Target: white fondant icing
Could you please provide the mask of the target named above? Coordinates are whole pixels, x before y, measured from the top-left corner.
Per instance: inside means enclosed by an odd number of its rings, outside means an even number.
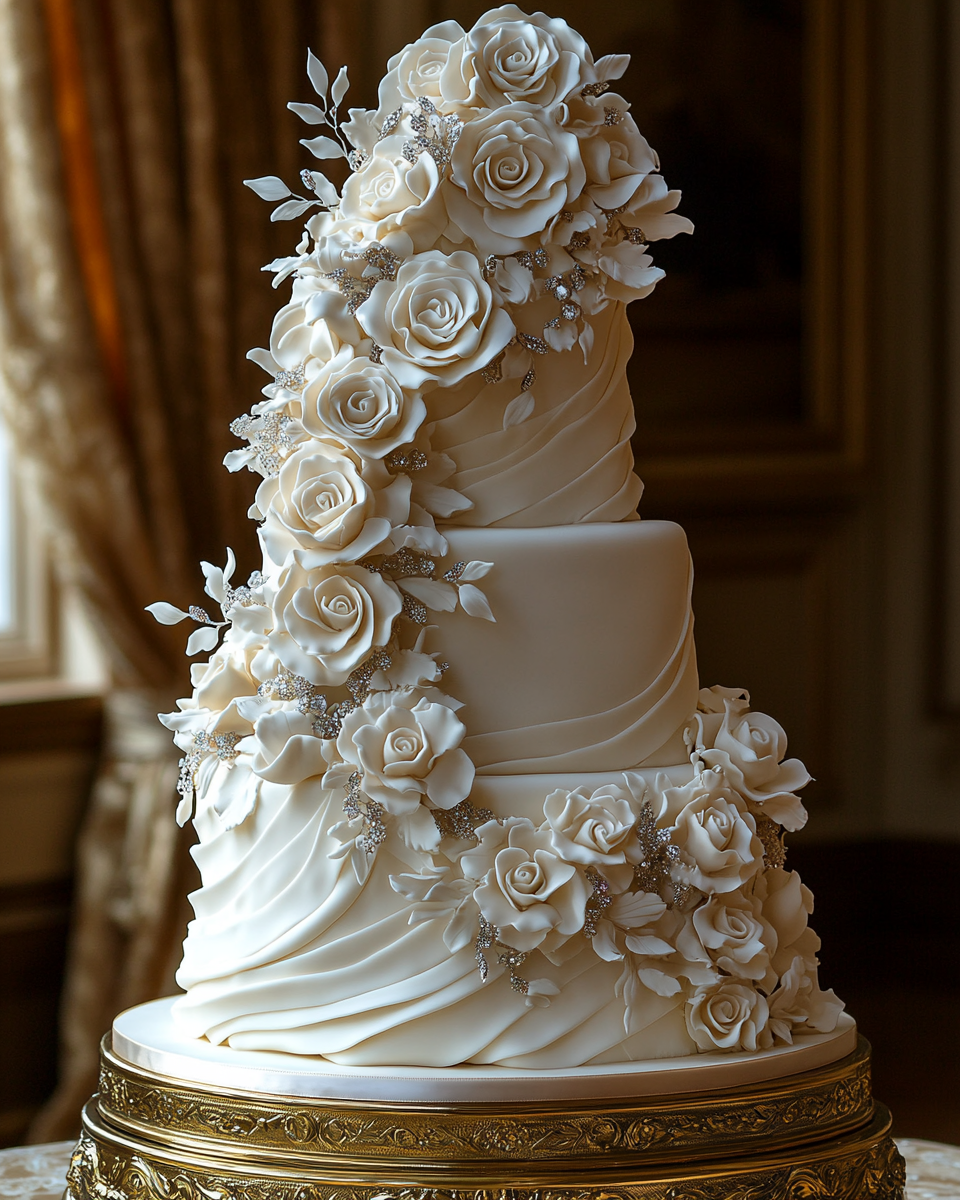
[[[444,685],[464,703],[463,718],[468,730],[464,745],[482,775],[621,769],[639,765],[687,722],[696,706],[697,680],[690,599],[693,572],[682,528],[669,522],[642,521],[526,529],[446,529],[451,553],[462,560],[485,559],[496,564],[483,583],[497,623],[473,621],[460,612],[436,614],[437,640],[452,663]]]
[[[113,1051],[126,1061],[170,1078],[178,1078],[212,1089],[308,1098],[419,1103],[463,1103],[615,1097],[642,1097],[690,1092],[703,1093],[777,1078],[827,1065],[856,1049],[856,1024],[845,1013],[832,1034],[807,1034],[790,1045],[759,1053],[713,1054],[649,1061],[623,1062],[553,1070],[462,1065],[449,1068],[374,1066],[343,1067],[321,1058],[264,1051],[240,1051],[184,1035],[171,1018],[171,997],[126,1010],[114,1022],[112,1037]]]

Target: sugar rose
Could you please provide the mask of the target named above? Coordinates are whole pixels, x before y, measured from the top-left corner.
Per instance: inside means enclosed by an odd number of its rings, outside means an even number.
[[[554,849],[549,831],[538,830],[526,818],[508,818],[502,825],[495,821],[488,822],[477,830],[479,845],[463,854],[460,861],[465,877],[478,882],[474,897],[485,920],[498,927],[502,941],[522,951],[529,951],[539,947],[549,954],[582,928],[589,889],[575,866],[563,860]]]
[[[610,864],[625,863],[628,851],[640,848],[634,833],[636,821],[627,793],[615,785],[605,785],[589,795],[583,787],[574,790],[558,789],[551,793],[544,802],[544,813],[554,849],[565,861],[583,864]]]
[[[260,534],[268,557],[280,567],[292,551],[301,550],[300,565],[310,568],[336,562],[353,562],[370,553],[388,538],[394,525],[404,525],[409,516],[410,477],[393,477],[378,460],[364,462],[344,446],[328,441],[317,440],[309,442],[286,460],[278,475],[265,480],[258,490],[255,504],[265,519]]]
[[[310,433],[321,438],[332,435],[365,457],[381,459],[399,446],[413,440],[427,412],[422,398],[414,391],[405,390],[387,367],[364,358],[343,359],[338,357],[308,385],[303,394],[302,426]]]
[[[617,209],[628,203],[647,174],[657,169],[656,157],[646,140],[640,133],[633,119],[625,111],[619,123],[610,125],[601,123],[591,137],[582,139],[581,150],[587,177],[585,192],[601,210]]]
[[[725,786],[722,777],[715,771],[706,771],[683,788],[667,789],[664,796],[672,808],[680,798],[688,800],[675,819],[672,841],[684,851],[685,864],[677,869],[683,881],[706,893],[729,892],[738,888],[762,866],[763,847],[756,835],[756,822],[741,797]]]
[[[403,816],[416,809],[424,797],[436,808],[449,809],[465,799],[473,784],[474,768],[470,759],[459,746],[465,732],[464,726],[448,706],[419,698],[412,692],[374,693],[345,718],[337,742],[337,750],[343,760],[361,774],[361,790],[395,816]]]
[[[517,103],[489,112],[466,124],[453,152],[451,171],[453,180],[443,187],[450,220],[485,253],[509,253],[522,249],[523,239],[539,233],[583,190],[585,175],[578,138],[545,118],[536,105]]]
[[[763,980],[769,975],[770,953],[776,950],[777,942],[775,931],[762,919],[760,904],[755,899],[734,891],[725,895],[715,894],[693,911],[692,923],[701,944],[709,953],[712,960],[727,973],[742,979]],[[770,983],[775,983],[775,974]]]
[[[432,26],[419,38],[388,60],[387,72],[380,84],[378,114],[381,124],[384,118],[405,103],[414,103],[421,97],[427,97],[442,109],[443,103],[440,84],[442,72],[448,61],[452,46],[464,37],[464,30],[457,22],[451,20]]]
[[[497,306],[475,255],[460,251],[447,255],[436,250],[413,256],[401,265],[395,281],[378,283],[368,300],[357,309],[357,320],[381,348],[383,362],[403,388],[418,388],[431,381],[448,387],[483,367],[508,344],[515,332],[512,320],[503,309]]]
[[[698,988],[694,995],[686,1003],[685,1013],[687,1030],[701,1051],[730,1051],[743,1050],[754,1051],[768,1047],[772,1039],[767,1029],[769,1011],[766,999],[750,985],[723,978],[719,983]]]
[[[528,15],[512,3],[487,12],[461,41],[451,47],[439,80],[440,94],[449,104],[464,108],[495,108],[517,100],[548,109],[555,107],[581,82],[581,72],[584,67],[592,73],[592,56],[583,38],[561,19],[548,17],[541,13]]]
[[[350,175],[344,187],[339,212],[342,219],[367,221],[373,226],[369,231],[370,240],[381,242],[397,229],[409,235],[415,249],[425,249],[436,242],[446,225],[447,217],[438,189],[440,179],[436,162],[430,154],[422,154],[412,163],[403,156],[402,149],[408,138],[398,134],[380,140],[360,169]]]
[[[310,570],[303,567],[295,554],[293,560],[282,570],[273,604],[275,627],[268,637],[268,646],[287,669],[317,685],[340,685],[369,654],[374,647],[386,645],[391,635],[393,622],[403,608],[399,590],[380,576],[361,567],[349,565],[326,566]]]

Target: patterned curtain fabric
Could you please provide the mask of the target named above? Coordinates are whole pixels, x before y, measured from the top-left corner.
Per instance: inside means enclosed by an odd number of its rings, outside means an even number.
[[[33,1129],[35,1141],[69,1136],[96,1081],[97,1043],[117,1010],[173,990],[192,868],[173,819],[176,755],[154,715],[189,690],[183,628],[159,627],[143,608],[161,598],[182,607],[203,602],[199,559],[223,564],[226,545],[234,546],[242,575],[256,564],[254,528],[244,517],[255,487],[252,476],[230,476],[219,463],[236,443],[227,426],[256,399],[263,379],[243,357],[248,347],[265,344],[278,298],[260,267],[291,248],[292,227],[268,224],[269,209],[240,183],[245,178],[279,173],[292,182],[308,156],[296,143],[304,131],[285,101],[306,98],[305,46],[352,70],[352,103],[366,103],[361,5],[295,0],[0,0],[0,402],[19,450],[45,498],[58,566],[80,584],[110,654],[115,691],[108,699],[108,740],[80,842],[75,926],[62,1017],[63,1062],[60,1089]]]

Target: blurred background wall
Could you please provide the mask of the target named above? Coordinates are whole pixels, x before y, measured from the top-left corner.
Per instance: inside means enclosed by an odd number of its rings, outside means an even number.
[[[621,88],[698,231],[653,248],[668,277],[631,311],[637,345],[630,373],[639,422],[634,447],[646,490],[640,512],[685,524],[697,567],[695,606],[702,682],[749,687],[755,707],[777,716],[818,781],[809,788],[810,827],[792,839],[791,860],[815,890],[825,984],[837,988],[876,1045],[877,1086],[904,1134],[960,1142],[960,1040],[953,1017],[960,992],[960,940],[952,884],[960,875],[960,364],[955,350],[960,278],[960,17],[948,0],[555,0],[549,11],[578,27],[598,54],[627,51],[634,57]],[[170,428],[201,430],[194,461],[174,436],[167,448],[194,503],[186,515],[185,558],[221,559],[228,540],[252,568],[254,541],[241,520],[256,480],[218,475],[215,462],[234,444],[225,426],[256,397],[261,380],[242,353],[265,340],[277,299],[258,267],[293,246],[295,227],[267,225],[267,210],[239,181],[275,173],[291,181],[308,159],[286,100],[309,99],[303,66],[308,42],[332,68],[347,62],[353,84],[348,103],[370,105],[387,57],[431,23],[452,17],[469,27],[485,6],[464,0],[283,0],[46,0],[48,123],[56,131],[79,288],[90,310],[105,391],[137,409],[146,388],[143,339],[155,341]],[[131,825],[122,790],[90,814],[87,793],[103,742],[99,685],[63,683],[62,652],[26,691],[14,680],[0,690],[0,953],[4,1028],[26,1031],[0,1047],[0,1139],[19,1141],[53,1086],[56,1062],[55,1012],[63,980],[77,831],[86,811],[87,845],[102,843],[108,812],[121,834],[97,891],[117,959],[128,953],[142,898],[117,863],[149,853],[151,822]],[[105,990],[87,1026],[167,983],[181,910],[164,927],[163,962]],[[75,204],[97,202],[104,254],[93,262],[83,230]],[[68,102],[79,86],[89,135],[87,189]],[[187,690],[183,658],[149,678],[155,694]],[[199,575],[149,595],[188,605],[199,597]],[[67,1094],[57,1123],[34,1126],[37,1137],[66,1133],[75,1099]],[[117,358],[103,329],[103,286],[113,293]],[[150,820],[172,821],[163,791]]]

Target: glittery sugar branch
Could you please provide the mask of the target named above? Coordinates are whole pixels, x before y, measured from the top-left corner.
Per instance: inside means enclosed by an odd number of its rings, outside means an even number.
[[[279,370],[275,378],[275,384],[280,388],[298,394],[302,392],[306,384],[305,367],[302,362],[291,370]]]
[[[465,800],[448,810],[435,809],[431,812],[441,837],[452,837],[462,840],[477,839],[476,830],[482,825],[495,818],[495,814],[489,809],[475,807],[469,800]]]
[[[352,314],[369,298],[377,282],[395,279],[402,260],[391,251],[379,243],[373,243],[361,252],[349,255],[353,258],[365,261],[375,274],[368,277],[365,271],[363,277],[354,276],[345,267],[338,268],[324,276],[335,282],[340,292],[345,298],[349,310]]]
[[[444,172],[451,160],[453,149],[463,129],[463,122],[453,114],[441,117],[432,101],[425,97],[417,97],[420,112],[410,116],[410,123],[416,136],[413,141],[406,141],[402,148],[403,157],[412,163],[416,163],[422,153],[428,153],[435,161],[440,172]]]
[[[596,935],[597,925],[603,914],[611,903],[610,889],[607,880],[597,872],[588,868],[586,872],[587,877],[594,891],[586,903],[583,932],[588,939],[592,939]]]
[[[606,81],[601,81],[588,84],[581,88],[580,96],[585,97],[596,97],[609,90],[610,84]]]
[[[262,697],[272,697],[285,702],[296,701],[298,710],[303,715],[315,714],[322,717],[328,711],[328,699],[311,682],[304,677],[283,672],[261,684],[258,689],[258,695]]]
[[[776,822],[764,814],[755,815],[757,836],[763,846],[765,867],[772,868],[782,868],[786,861],[786,849],[783,832]]]
[[[635,831],[641,848],[641,861],[634,866],[634,878],[641,891],[657,894],[668,884],[672,885],[674,907],[683,907],[692,889],[674,879],[674,872],[681,862],[681,853],[678,847],[672,843],[670,830],[658,828],[651,805],[648,800],[642,807]]]
[[[244,735],[235,731],[212,734],[201,731],[194,735],[194,749],[180,761],[176,789],[179,795],[185,799],[190,799],[194,796],[196,772],[203,758],[212,753],[222,761],[233,761],[238,755],[237,745]]]
[[[360,775],[354,772],[346,784],[346,796],[343,803],[344,812],[351,819],[361,819],[363,823],[363,833],[355,839],[357,848],[369,857],[373,856],[386,837],[386,826],[384,820],[384,809],[380,804],[364,796],[360,788]]]
[[[259,470],[267,477],[278,475],[283,460],[295,444],[290,432],[294,423],[292,419],[278,412],[270,412],[257,416],[246,414],[234,420],[229,427],[234,436],[249,441],[251,448],[255,451]]]
[[[510,975],[510,983],[513,990],[525,996],[528,992],[530,983],[517,974],[517,969],[527,959],[527,954],[516,949],[499,940],[499,927],[490,923],[481,915],[479,919],[479,929],[475,943],[476,951],[476,959],[482,983],[487,981],[489,968],[484,952],[492,947],[496,950],[498,963],[508,968]]]
[[[394,473],[414,473],[426,468],[428,461],[426,454],[417,448],[401,448],[393,451],[384,458],[384,463],[389,470]]]

